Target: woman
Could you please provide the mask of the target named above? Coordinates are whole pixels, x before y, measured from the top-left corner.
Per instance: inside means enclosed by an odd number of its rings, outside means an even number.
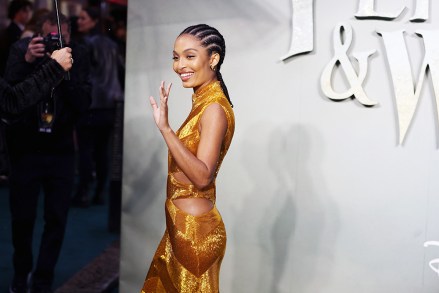
[[[169,165],[167,186],[166,215],[166,231],[154,256],[141,293],[160,292],[219,292],[219,272],[226,245],[226,234],[224,224],[215,204],[215,180],[222,161],[230,145],[234,131],[234,114],[228,92],[221,75],[220,70],[225,54],[225,44],[223,36],[214,28],[204,24],[200,24],[186,28],[176,39],[173,54],[173,69],[180,77],[185,88],[193,88],[192,109],[188,117],[176,133],[169,127],[167,102],[171,86],[166,87],[163,81],[160,87],[160,106],[158,106],[154,98],[150,97],[154,119],[169,149]]]
[[[108,37],[101,33],[100,10],[94,7],[82,8],[77,23],[78,32],[83,34],[83,40],[88,50],[91,65],[92,101],[90,108],[80,119],[77,125],[77,133],[79,153],[79,183],[72,203],[76,206],[87,207],[91,203],[88,195],[93,177],[94,166],[96,173],[96,184],[92,204],[104,204],[105,198],[104,193],[108,182],[110,155],[110,146],[115,116],[115,102],[123,100],[123,93],[119,77],[119,71],[122,67],[117,44]]]

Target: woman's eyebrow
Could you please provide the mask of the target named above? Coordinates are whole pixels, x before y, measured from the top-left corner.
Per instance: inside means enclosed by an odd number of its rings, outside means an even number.
[[[191,50],[198,52],[198,50],[194,48],[188,48],[184,50],[183,53]],[[174,49],[173,52],[174,54],[178,54]]]

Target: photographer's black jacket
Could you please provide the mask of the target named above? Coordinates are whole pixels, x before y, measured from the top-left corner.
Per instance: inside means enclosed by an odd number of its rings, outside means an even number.
[[[38,70],[24,81],[19,83],[14,86],[11,86],[0,77],[0,118],[7,118],[12,115],[21,114],[24,110],[42,100],[51,90],[54,87],[61,81],[64,75],[64,69],[54,60],[49,60]]]
[[[90,65],[86,51],[83,46],[71,44],[72,52],[74,63],[70,75],[70,80],[64,80],[54,88],[54,95],[56,103],[56,111],[52,129],[52,133],[45,133],[39,132],[39,116],[38,105],[31,107],[17,118],[7,127],[6,136],[9,153],[12,157],[18,155],[37,153],[46,154],[73,154],[74,150],[73,137],[73,132],[74,126],[80,114],[85,112],[88,108],[91,102],[91,88],[89,78]],[[12,84],[16,84],[26,79],[31,74],[45,63],[49,57],[40,58],[32,63],[25,62],[25,54],[31,38],[24,38],[14,44],[11,48],[5,72],[5,79]],[[45,99],[50,99],[49,93]]]

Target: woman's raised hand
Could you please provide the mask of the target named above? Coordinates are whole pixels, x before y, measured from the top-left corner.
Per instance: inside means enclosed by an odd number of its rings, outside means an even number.
[[[165,83],[166,82],[162,81],[160,87],[159,92],[160,90],[160,106],[158,106],[156,101],[155,101],[154,97],[150,96],[150,102],[153,112],[153,116],[156,124],[160,131],[165,131],[170,129],[169,123],[168,120],[168,98],[172,84],[172,83],[169,84],[165,90]]]

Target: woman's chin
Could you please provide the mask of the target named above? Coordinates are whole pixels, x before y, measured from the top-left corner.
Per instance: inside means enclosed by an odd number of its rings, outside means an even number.
[[[191,84],[187,82],[182,82],[182,86],[185,88],[192,88]]]

